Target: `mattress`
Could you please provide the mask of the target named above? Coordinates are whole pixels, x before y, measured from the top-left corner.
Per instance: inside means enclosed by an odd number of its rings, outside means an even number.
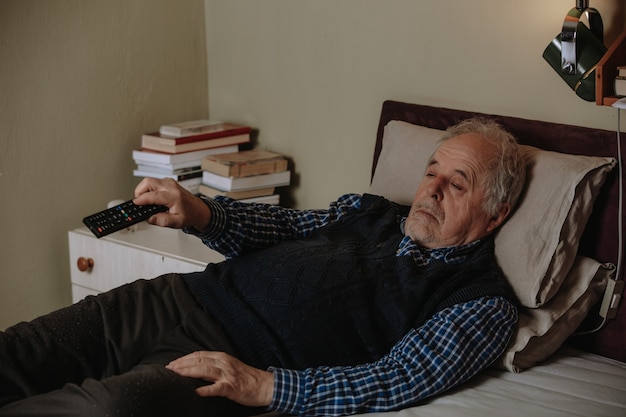
[[[547,361],[521,373],[514,373],[498,369],[489,369],[467,383],[458,388],[415,407],[388,413],[374,413],[367,416],[394,417],[461,417],[509,416],[558,417],[599,417],[603,416],[626,417],[626,363],[565,347]]]

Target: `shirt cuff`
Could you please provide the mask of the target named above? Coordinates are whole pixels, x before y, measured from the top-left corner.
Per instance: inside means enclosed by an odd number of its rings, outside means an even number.
[[[207,240],[209,241],[214,240],[220,236],[226,227],[227,217],[226,212],[223,206],[213,199],[201,196],[202,201],[208,206],[211,212],[211,216],[209,224],[205,230],[201,231],[197,230],[195,227],[183,228],[183,232],[189,234],[193,235],[203,240]]]
[[[267,369],[274,373],[274,394],[269,409],[292,415],[297,414],[302,409],[305,387],[304,379],[300,371],[271,367]]]

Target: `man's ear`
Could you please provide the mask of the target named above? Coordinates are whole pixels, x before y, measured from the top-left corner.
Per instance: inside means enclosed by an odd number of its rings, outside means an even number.
[[[502,203],[499,208],[497,214],[490,219],[486,229],[487,233],[490,233],[499,227],[507,218],[511,210],[510,204],[506,203]]]

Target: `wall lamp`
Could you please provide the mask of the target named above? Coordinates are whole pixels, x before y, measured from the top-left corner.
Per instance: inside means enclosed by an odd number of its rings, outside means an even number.
[[[551,42],[544,51],[543,57],[578,96],[588,101],[595,101],[595,74],[596,66],[607,50],[603,43],[603,25],[601,16],[595,8],[590,8],[588,0],[576,0],[576,6],[569,11],[565,17],[561,32]],[[588,26],[580,21],[584,16],[587,20]]]

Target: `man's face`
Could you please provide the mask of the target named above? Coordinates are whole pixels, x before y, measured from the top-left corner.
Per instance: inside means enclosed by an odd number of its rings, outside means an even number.
[[[490,233],[503,221],[509,210],[504,204],[496,217],[489,216],[483,209],[483,204],[486,193],[482,181],[487,174],[489,158],[496,150],[494,145],[471,134],[464,134],[452,138],[442,143],[431,159],[416,193],[405,226],[405,234],[418,244],[428,248],[434,248],[460,245],[472,242]]]

